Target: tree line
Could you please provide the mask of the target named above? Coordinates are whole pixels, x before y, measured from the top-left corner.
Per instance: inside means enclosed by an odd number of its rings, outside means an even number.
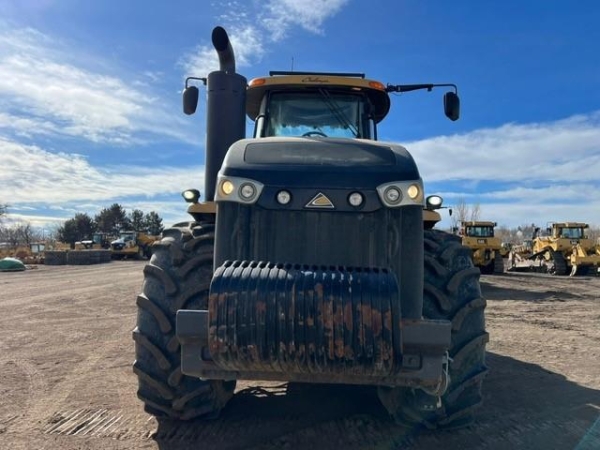
[[[90,239],[93,233],[102,232],[112,236],[117,236],[122,231],[131,231],[144,232],[151,235],[159,235],[163,230],[162,218],[154,211],[146,213],[138,209],[134,209],[128,214],[120,204],[116,203],[107,208],[103,208],[94,218],[85,213],[78,213],[72,218],[66,221],[57,230],[56,236],[59,241],[72,244],[72,243],[86,239]]]
[[[138,209],[133,209],[128,213],[120,204],[116,203],[107,208],[103,208],[94,218],[86,213],[78,213],[54,230],[47,233],[44,228],[41,233],[28,223],[18,223],[8,227],[3,227],[3,219],[8,213],[8,205],[0,203],[0,242],[4,242],[12,246],[23,245],[28,245],[36,241],[48,239],[56,240],[66,243],[73,244],[78,241],[90,239],[94,233],[99,232],[105,233],[110,236],[117,236],[122,231],[133,231],[142,232],[153,235],[159,235],[164,230],[163,220],[155,211],[145,212]]]

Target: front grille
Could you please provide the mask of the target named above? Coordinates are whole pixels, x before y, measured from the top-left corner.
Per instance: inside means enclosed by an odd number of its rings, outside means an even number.
[[[384,268],[394,273],[399,281],[404,317],[420,317],[423,280],[423,236],[422,209],[419,205],[390,209],[384,208],[368,213],[332,211],[310,211],[268,210],[255,205],[250,206],[229,202],[221,202],[219,206],[217,217],[215,268],[227,260],[275,261],[282,263],[339,267],[375,267]]]

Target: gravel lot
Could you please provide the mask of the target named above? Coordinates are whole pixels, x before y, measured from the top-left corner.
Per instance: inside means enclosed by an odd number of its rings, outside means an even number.
[[[38,266],[19,273],[0,273],[0,449],[34,449],[169,449],[370,449],[407,448],[430,449],[600,449],[600,277],[555,277],[538,274],[506,274],[499,276],[482,276],[482,291],[488,302],[487,324],[490,335],[487,360],[491,370],[484,384],[485,403],[474,426],[464,430],[417,434],[390,422],[371,388],[319,386],[289,389],[285,383],[239,382],[237,393],[219,419],[208,422],[176,423],[160,422],[145,413],[136,396],[137,381],[131,370],[135,349],[130,335],[136,320],[135,298],[141,286],[144,261],[119,261],[92,266]]]

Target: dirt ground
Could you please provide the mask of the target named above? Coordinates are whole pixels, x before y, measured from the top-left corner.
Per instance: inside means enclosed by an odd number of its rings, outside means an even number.
[[[482,277],[482,291],[488,302],[487,324],[490,334],[487,361],[491,370],[483,385],[485,403],[474,426],[461,430],[416,434],[391,422],[370,388],[318,386],[288,390],[285,383],[239,382],[237,393],[219,418],[209,422],[175,423],[157,421],[145,413],[136,397],[137,381],[130,368],[135,354],[131,333],[135,325],[135,298],[141,286],[143,262],[121,261],[93,266],[42,266],[18,273],[0,273],[0,449],[100,449],[105,450],[128,449],[384,449],[407,448],[430,449],[600,449],[600,277],[556,277],[538,274],[509,274]]]

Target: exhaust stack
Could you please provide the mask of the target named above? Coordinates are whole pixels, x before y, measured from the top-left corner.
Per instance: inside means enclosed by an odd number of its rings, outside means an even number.
[[[218,54],[220,67],[218,71],[211,72],[207,78],[207,119],[206,142],[205,201],[213,201],[215,193],[217,176],[228,149],[233,143],[245,137],[246,99],[246,90],[247,82],[246,78],[235,72],[235,56],[227,32],[221,27],[215,27],[212,33],[212,39],[213,45]]]

